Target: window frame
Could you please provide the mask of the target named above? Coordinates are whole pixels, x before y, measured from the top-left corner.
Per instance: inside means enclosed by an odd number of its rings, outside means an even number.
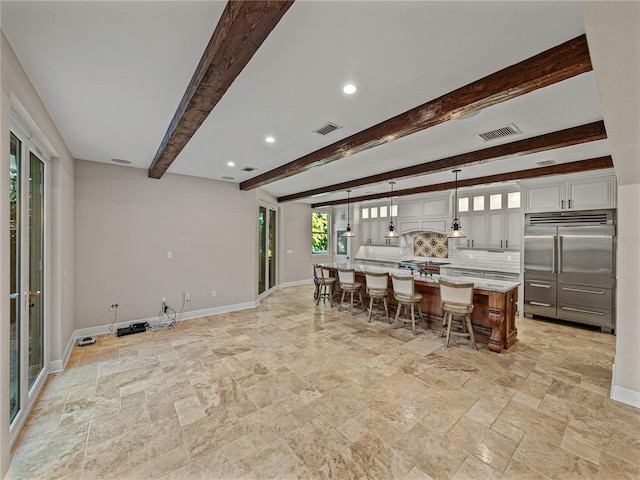
[[[311,251],[312,255],[326,255],[330,254],[330,242],[329,244],[330,236],[331,215],[329,212],[317,211],[312,211],[311,222]],[[314,229],[316,216],[326,217],[326,231],[316,230]],[[323,251],[315,251],[316,238],[324,236],[325,240],[326,249]]]

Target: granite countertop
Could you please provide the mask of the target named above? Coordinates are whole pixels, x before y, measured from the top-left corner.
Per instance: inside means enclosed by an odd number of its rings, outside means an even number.
[[[470,277],[455,277],[433,274],[435,275],[424,275],[404,269],[394,268],[363,263],[356,262],[343,262],[323,263],[322,266],[329,268],[352,268],[358,272],[388,273],[400,276],[412,276],[416,280],[424,282],[437,284],[440,278],[444,279],[453,283],[462,283],[473,282],[475,288],[494,292],[504,293],[517,287],[521,283],[507,281]]]
[[[426,257],[406,257],[401,260],[431,261],[443,263],[442,267],[464,269],[481,271],[486,272],[505,273],[520,274],[520,267],[518,264],[510,265],[492,265],[490,268],[484,265],[480,265],[472,260],[446,258]],[[397,264],[400,260],[377,258],[355,258],[354,263],[368,263],[373,262],[382,263]]]

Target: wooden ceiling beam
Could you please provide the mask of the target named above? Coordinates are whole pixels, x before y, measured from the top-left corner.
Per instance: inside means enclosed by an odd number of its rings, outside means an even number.
[[[161,178],[249,61],[292,4],[294,0],[278,1],[273,0],[253,1],[242,1],[230,0],[226,6],[166,132],[149,169],[148,176],[157,179]]]
[[[493,183],[520,180],[552,175],[575,173],[602,169],[613,168],[612,156],[605,156],[596,158],[544,167],[530,169],[462,180],[458,179],[458,188],[489,184]],[[404,196],[438,191],[451,190],[455,189],[455,181],[443,183],[393,191],[393,196]],[[349,202],[353,203],[384,198],[389,198],[389,193],[380,193],[356,197],[350,197]],[[342,199],[320,203],[315,203],[310,206],[314,208],[346,204],[348,199]]]
[[[286,164],[240,183],[240,190],[250,190],[367,150],[458,117],[471,113],[567,79],[592,70],[592,67],[585,34],[485,77],[339,141],[290,162]]]
[[[603,139],[607,138],[604,122],[600,121],[588,124],[500,145],[432,161],[358,179],[284,196],[278,198],[278,202],[285,202],[313,196],[322,193],[331,193],[396,179],[435,173],[464,166],[468,166],[491,160],[495,160],[511,156],[521,156]]]

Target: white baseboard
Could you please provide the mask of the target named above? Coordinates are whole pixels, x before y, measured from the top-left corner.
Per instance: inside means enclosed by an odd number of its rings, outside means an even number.
[[[610,394],[610,398],[617,401],[633,406],[640,409],[640,392],[638,392],[622,387],[616,385],[616,367],[615,362],[612,366],[612,380]]]
[[[158,316],[134,320],[129,320],[125,322],[120,322],[112,325],[104,325],[74,330],[74,341],[80,338],[88,336],[102,335],[114,332],[119,328],[127,327],[133,323],[148,323],[154,326],[158,321]],[[178,315],[178,321],[193,319],[207,316],[254,308],[259,305],[259,301],[242,303],[191,311],[187,311]]]
[[[4,480],[13,480],[14,476],[13,474],[13,470],[11,466],[10,466],[8,471],[4,478]]]
[[[128,327],[132,323],[142,323],[146,322],[152,325],[157,324],[158,316],[148,318],[135,320],[131,320],[114,324],[104,325],[79,329],[74,330],[66,346],[62,359],[58,359],[50,361],[50,372],[53,373],[61,372],[65,369],[73,348],[79,338],[108,334],[117,331],[118,328]],[[188,320],[213,315],[254,308],[260,303],[257,299],[256,301],[244,303],[191,311],[187,311],[178,315],[178,321]]]
[[[640,392],[633,391],[622,387],[614,386],[612,389],[611,397],[612,399],[635,407],[640,409]]]
[[[313,279],[305,279],[307,280],[302,280],[290,282],[286,282],[278,285],[278,289],[282,289],[288,287],[311,284],[315,283]]]
[[[58,359],[50,361],[50,373],[56,373],[61,372],[65,369],[71,354],[76,338],[74,331],[69,339],[67,344],[63,353],[62,359]]]
[[[142,323],[146,322],[152,325],[156,324],[158,320],[158,316],[134,320],[130,320],[113,324],[77,329],[72,333],[61,359],[52,360],[50,363],[50,373],[57,373],[65,370],[73,348],[79,338],[108,334],[117,331],[118,328],[128,327],[132,323]],[[252,302],[248,302],[205,309],[184,312],[178,315],[178,321],[187,320],[236,311],[254,308],[261,304],[259,299]],[[294,286],[313,284],[313,278],[304,280],[289,282],[278,285],[278,289]]]

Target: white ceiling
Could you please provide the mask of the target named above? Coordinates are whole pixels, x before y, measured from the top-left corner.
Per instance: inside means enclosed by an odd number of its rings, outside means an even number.
[[[247,65],[168,171],[174,173],[217,179],[232,176],[237,183],[263,173],[584,33],[580,2],[390,1],[296,1]],[[130,160],[133,167],[148,169],[226,2],[211,1],[83,2],[2,1],[1,19],[4,32],[75,158],[110,163],[113,158]],[[502,143],[601,120],[602,114],[592,71],[489,108],[471,118],[454,120],[264,187],[269,193],[279,197],[499,144],[482,142],[475,134],[514,123],[523,134],[503,139]],[[538,161],[552,159],[559,163],[609,155],[608,140],[548,152],[495,161],[461,169],[460,180],[535,167]],[[450,171],[396,181],[395,190],[451,181]],[[354,188],[350,196],[389,191],[387,183]],[[326,136],[312,132],[328,121],[344,127]],[[342,86],[349,81],[359,86],[352,97],[342,93]],[[345,192],[326,195],[322,200],[346,198]],[[263,142],[268,134],[277,138],[273,145]],[[239,170],[246,166],[257,168],[251,174]],[[225,164],[231,159],[237,164],[233,169]],[[317,202],[317,197],[300,201]]]

